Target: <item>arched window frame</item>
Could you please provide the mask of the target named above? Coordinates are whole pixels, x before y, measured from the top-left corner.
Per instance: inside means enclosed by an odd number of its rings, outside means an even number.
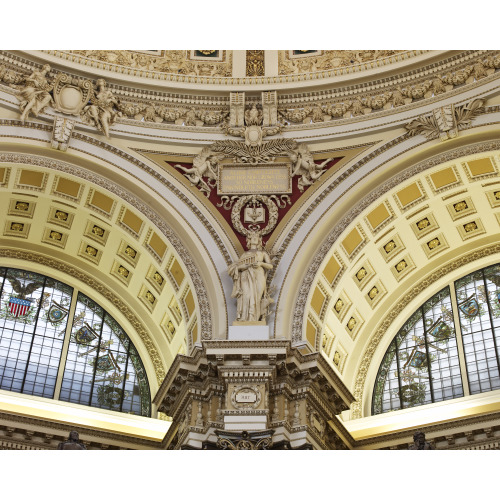
[[[373,415],[421,405],[500,389],[500,264],[495,264],[479,269],[457,279],[425,302],[411,315],[391,341],[379,367],[374,385],[371,410]],[[382,401],[387,391],[382,390],[387,382],[388,371],[393,369],[394,356],[396,357],[398,376],[401,369],[398,351],[394,349],[403,341],[402,332],[408,329],[408,324],[427,303],[447,289],[449,290],[453,320],[463,393],[456,391],[448,397],[436,399],[432,397],[418,404],[405,404],[401,394],[402,380],[398,377],[399,403],[390,408],[382,408]],[[475,327],[468,332],[467,321],[471,324],[475,323]],[[465,284],[472,284],[468,289],[463,288]],[[436,381],[431,378],[430,385]],[[392,355],[393,359],[388,359]]]
[[[19,376],[16,384],[3,384],[5,367],[13,364],[9,356],[4,356],[5,364],[0,376],[1,389],[8,390],[116,411],[122,411],[151,417],[151,395],[146,372],[139,354],[132,341],[116,320],[103,308],[81,291],[49,276],[16,268],[0,267],[0,295],[2,299],[0,306],[0,316],[4,312],[9,315],[11,324],[17,324],[18,328],[8,329],[11,334],[9,349],[14,337],[26,336],[25,345],[30,347],[21,354],[23,358],[20,363],[19,352],[14,364],[21,366],[25,362],[21,385]],[[120,387],[115,387],[117,378],[96,386],[96,376],[99,372],[98,368],[99,358],[103,359],[106,355],[102,349],[95,349],[97,355],[94,360],[85,359],[89,362],[94,362],[92,376],[90,396],[87,401],[81,398],[61,396],[70,346],[75,340],[74,322],[76,307],[83,301],[102,311],[102,324],[112,324],[119,344],[126,345],[126,354],[120,367],[109,348],[108,359],[116,361],[113,365],[114,372],[122,378]],[[30,307],[28,313],[34,322],[30,331],[25,332],[27,321],[19,319],[12,321],[12,314],[4,308],[10,308],[10,298],[20,294],[5,292],[10,287],[5,285],[7,273],[11,270],[39,282],[38,298],[31,301],[35,307]],[[46,298],[45,287],[48,282],[55,283],[66,290],[66,299],[61,301],[59,312],[53,307],[52,298],[48,298],[51,302],[50,307],[42,301]],[[51,369],[47,368],[46,372],[51,372],[51,383],[45,387],[45,382],[36,383],[39,372],[40,363],[30,362],[38,356],[41,360],[43,355]],[[137,391],[127,379],[136,377],[138,373],[139,395],[140,404],[124,405],[128,393],[133,390],[132,401]],[[57,321],[50,321],[48,311],[55,311],[63,316],[66,322],[63,331],[57,331]],[[52,331],[47,337],[38,330],[38,322],[43,315],[46,324],[44,334],[50,322]],[[57,347],[55,356],[47,361],[45,341]],[[104,387],[98,401],[94,388]],[[57,375],[54,377],[54,361],[57,357]],[[4,327],[2,326],[0,339],[4,337]],[[101,342],[101,336],[93,342]],[[120,399],[117,403],[117,396],[121,391]],[[115,345],[115,350],[121,348]],[[107,399],[101,395],[108,395]],[[17,339],[13,342],[19,343]]]

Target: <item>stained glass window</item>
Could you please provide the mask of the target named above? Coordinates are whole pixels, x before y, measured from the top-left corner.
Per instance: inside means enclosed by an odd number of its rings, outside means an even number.
[[[73,289],[64,283],[39,274],[22,270],[0,267],[0,389],[62,400],[112,410],[147,416],[151,414],[150,391],[144,367],[135,347],[118,323],[96,303],[79,292],[76,302],[72,300]],[[68,320],[73,317],[72,326],[68,325]],[[69,335],[69,342],[64,343],[66,335]]]
[[[456,291],[460,322],[462,333],[467,372],[471,394],[500,389],[499,364],[499,355],[498,346],[500,342],[500,265],[495,265],[485,269],[469,274],[456,282]]]
[[[422,305],[408,320],[393,340],[382,362],[376,381],[373,402],[373,414],[407,408],[463,396],[456,337],[449,288],[445,288]]]
[[[454,282],[455,295],[451,296],[450,289],[446,288],[427,301],[409,319],[390,344],[379,369],[374,389],[372,413],[377,414],[463,396],[462,379],[466,381],[469,394],[476,394],[500,388],[500,263],[474,272]],[[459,361],[463,357],[466,373],[460,374]],[[463,350],[458,349],[456,335],[460,335]],[[459,317],[459,325],[454,325],[454,313]]]
[[[77,301],[62,384],[60,399],[72,402],[108,409],[144,415],[150,415],[150,395],[144,368],[136,350],[126,334],[112,317],[92,300],[80,293]]]

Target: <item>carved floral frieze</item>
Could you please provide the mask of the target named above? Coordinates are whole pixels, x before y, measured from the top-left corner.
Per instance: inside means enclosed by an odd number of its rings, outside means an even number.
[[[191,57],[191,51],[183,50],[166,50],[137,52],[125,50],[76,50],[69,53],[105,63],[133,68],[139,71],[144,70],[183,75],[206,76],[214,77],[215,76],[228,77],[232,75],[232,57],[230,52],[226,55],[226,51],[192,51],[201,53],[206,57]],[[215,52],[223,52],[222,61],[210,56]]]
[[[500,67],[500,54],[495,50],[477,55],[451,59],[445,64],[424,67],[405,76],[404,80],[392,77],[366,85],[361,89],[348,86],[322,92],[319,99],[311,93],[279,95],[275,92],[263,92],[269,95],[256,110],[244,105],[240,111],[226,96],[213,98],[165,93],[154,97],[136,89],[114,88],[99,89],[94,82],[49,70],[45,75],[28,61],[23,61],[22,70],[19,62],[7,52],[0,53],[0,82],[19,91],[21,112],[29,108],[23,119],[30,114],[35,115],[50,107],[67,114],[80,115],[106,134],[106,124],[98,124],[95,118],[103,114],[103,121],[131,120],[145,124],[187,127],[205,127],[219,129],[226,134],[238,137],[244,137],[247,143],[257,144],[265,137],[279,133],[285,128],[328,125],[331,121],[359,118],[378,112],[402,109],[406,106],[439,96],[463,86],[473,84],[494,74]],[[108,103],[98,112],[89,105],[100,91]],[[39,79],[40,88],[28,85],[27,80]],[[255,110],[260,117],[260,124],[249,124],[255,121]],[[35,102],[31,103],[34,88],[38,92]],[[110,51],[118,61],[120,51]],[[32,66],[31,73],[27,73],[26,68]]]
[[[354,97],[340,100],[331,100],[325,99],[322,103],[303,105],[285,105],[281,104],[278,108],[278,113],[287,125],[299,124],[304,125],[331,121],[341,119],[361,117],[375,112],[399,108],[419,101],[441,95],[463,85],[471,84],[495,73],[500,67],[500,55],[494,54],[475,61],[455,71],[441,72],[430,78],[416,82],[410,85],[397,85],[382,92],[365,92]]]

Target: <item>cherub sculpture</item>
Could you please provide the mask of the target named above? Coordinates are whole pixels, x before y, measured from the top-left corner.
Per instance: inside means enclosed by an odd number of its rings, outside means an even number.
[[[212,188],[216,186],[217,181],[218,165],[221,155],[214,154],[209,147],[204,147],[199,155],[193,159],[193,167],[187,168],[177,164],[174,166],[185,172],[185,175],[193,185],[198,187],[208,197],[210,194]],[[206,182],[203,178],[204,177],[208,178]]]
[[[312,185],[323,173],[328,162],[331,161],[331,158],[327,159],[319,165],[315,163],[307,145],[303,144],[299,144],[297,148],[291,152],[286,153],[291,158],[293,165],[292,177],[299,175],[301,176],[298,182],[298,189],[302,192],[308,186]]]

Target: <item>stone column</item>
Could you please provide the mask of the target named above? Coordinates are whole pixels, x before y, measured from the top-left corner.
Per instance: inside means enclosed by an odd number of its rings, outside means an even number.
[[[286,340],[262,341],[206,341],[194,349],[191,356],[178,355],[154,399],[160,410],[174,419],[163,443],[165,449],[333,449],[350,447],[347,433],[335,415],[349,408],[354,398],[331,367],[319,353],[303,355]]]

